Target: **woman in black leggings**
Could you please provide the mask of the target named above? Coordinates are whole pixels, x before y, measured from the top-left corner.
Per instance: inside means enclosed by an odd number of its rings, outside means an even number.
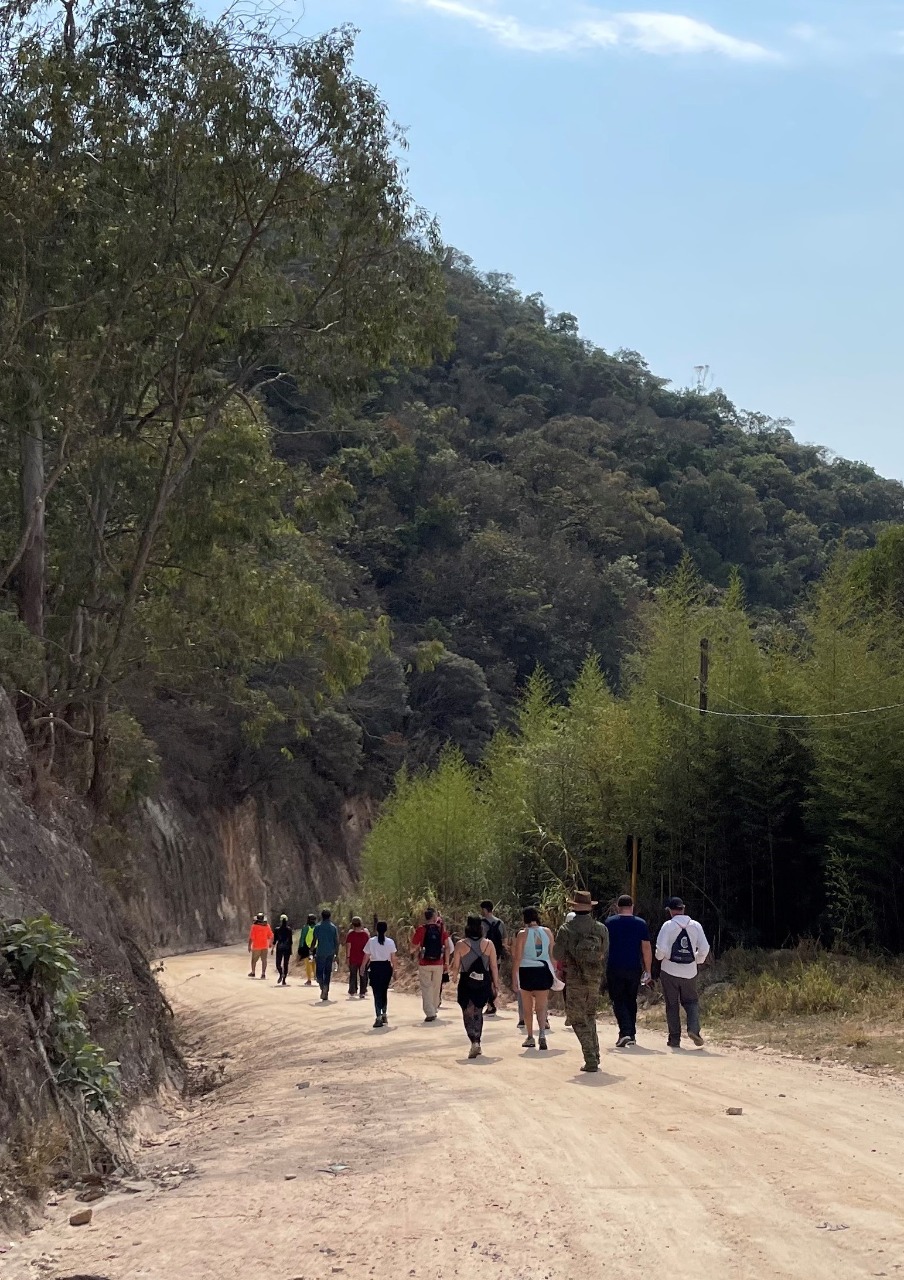
[[[387,1009],[388,989],[395,973],[397,949],[394,941],[387,936],[387,923],[380,920],[377,924],[376,934],[369,939],[364,949],[364,959],[374,1001],[376,1017],[374,1029],[387,1026]]]

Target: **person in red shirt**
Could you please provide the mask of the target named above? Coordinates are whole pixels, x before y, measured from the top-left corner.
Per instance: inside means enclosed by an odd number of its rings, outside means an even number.
[[[274,935],[264,913],[258,912],[251,926],[248,942],[248,950],[251,956],[251,970],[248,977],[255,978],[257,964],[260,959],[262,968],[261,978],[266,979],[268,955],[273,950],[274,940]]]
[[[361,1000],[366,998],[368,981],[364,949],[370,937],[369,931],[364,927],[360,916],[352,917],[351,928],[347,934],[345,942],[346,955],[349,972],[349,997],[353,998],[357,994]]]
[[[442,983],[450,940],[449,935],[434,908],[427,908],[424,913],[424,922],[413,933],[410,943],[411,954],[417,957],[419,978],[425,1022],[431,1023],[436,1020],[442,993]]]

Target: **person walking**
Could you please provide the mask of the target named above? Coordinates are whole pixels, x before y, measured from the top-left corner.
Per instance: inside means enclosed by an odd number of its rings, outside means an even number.
[[[388,991],[396,970],[397,947],[395,942],[387,936],[387,923],[379,920],[376,925],[376,934],[369,937],[364,947],[364,962],[365,980],[369,978],[375,1009],[374,1029],[387,1026],[387,1013]]]
[[[554,940],[551,931],[541,924],[539,912],[535,907],[527,907],[523,913],[524,927],[515,938],[512,957],[514,991],[521,994],[526,1034],[522,1047],[530,1049],[536,1047],[533,1034],[534,1012],[537,1017],[540,1050],[547,1050],[547,1001],[556,976],[553,967],[551,953]]]
[[[359,994],[360,999],[365,999],[367,991],[367,969],[364,959],[365,946],[370,937],[369,931],[364,927],[360,917],[354,916],[351,923],[351,928],[346,936],[345,948],[349,974],[349,985],[348,992],[350,999]]]
[[[485,900],[480,903],[482,935],[493,945],[497,963],[497,971],[501,975],[501,967],[506,948],[506,933],[505,926],[501,919],[494,914],[494,903],[489,900]],[[495,1001],[495,996],[499,989],[498,979],[494,991],[494,996],[487,1002],[485,1010],[486,1016],[495,1016],[497,1012]]]
[[[698,965],[705,961],[710,951],[710,945],[700,924],[688,915],[683,900],[677,896],[669,899],[666,906],[670,918],[663,924],[656,941],[656,957],[661,963],[661,981],[666,1011],[668,1030],[668,1046],[678,1049],[681,1043],[681,1007],[685,1012],[688,1037],[698,1046],[705,1044],[700,1032],[699,996],[697,986]]]
[[[465,1031],[470,1041],[469,1058],[473,1059],[482,1055],[481,1043],[485,1011],[494,1002],[499,986],[499,973],[496,949],[492,941],[484,936],[483,919],[479,916],[468,916],[464,936],[454,947],[451,964],[453,980],[457,980],[457,1000],[461,1009]]]
[[[636,1041],[637,995],[642,980],[649,981],[652,964],[652,950],[647,922],[634,914],[634,904],[631,895],[623,894],[616,901],[616,912],[605,921],[609,942],[606,975],[607,989],[618,1025],[617,1049],[634,1046]]]
[[[449,937],[442,922],[434,908],[430,907],[424,911],[424,922],[415,929],[410,941],[411,955],[417,957],[420,988],[425,1023],[435,1022],[441,998],[443,974],[445,970]]]
[[[309,913],[306,922],[300,929],[297,956],[304,963],[306,978],[305,985],[311,987],[315,974],[315,961],[314,957],[315,945],[314,937],[315,933],[316,917],[315,913]]]
[[[557,933],[554,949],[555,959],[564,965],[566,988],[566,1012],[584,1055],[583,1071],[592,1073],[599,1071],[600,1055],[596,1016],[609,936],[605,926],[592,917],[592,908],[598,904],[587,891],[576,891],[568,904],[575,914],[571,920],[564,923]]]
[[[331,912],[325,908],[321,913],[321,918],[314,928],[314,940],[316,975],[321,994],[320,999],[324,1002],[328,1001],[333,967],[337,960],[339,949],[339,934],[337,928],[331,919]]]
[[[251,957],[251,969],[248,976],[252,978],[256,978],[256,968],[259,960],[261,964],[261,978],[265,980],[269,953],[272,949],[274,938],[273,932],[263,912],[258,912],[250,928],[248,943],[248,951]]]
[[[282,914],[274,934],[274,941],[276,965],[278,976],[277,985],[285,986],[291,959],[293,943],[293,931],[286,914]]]

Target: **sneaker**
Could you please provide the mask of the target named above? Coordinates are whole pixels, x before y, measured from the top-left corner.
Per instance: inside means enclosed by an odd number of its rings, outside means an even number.
[[[667,1047],[675,1049],[680,1049],[680,1040],[675,1040],[669,1039],[667,1042]]]
[[[495,1006],[487,1006],[485,1010],[485,1016],[493,1017],[497,1015],[497,1010]]]
[[[523,1043],[521,1047],[528,1049],[532,1049],[536,1047],[535,1042],[533,1036],[528,1036]]]
[[[256,978],[256,974],[253,972],[249,972],[248,977],[253,979]]]
[[[586,1063],[579,1069],[583,1072],[588,1073],[597,1073],[600,1069],[598,1064],[594,1063]]]
[[[312,980],[306,980],[305,984],[304,985],[308,987],[310,987],[313,985],[311,981]]]
[[[636,1047],[636,1040],[634,1036],[626,1037],[626,1042],[625,1047]]]
[[[625,1047],[629,1044],[634,1042],[627,1035],[620,1035],[616,1042],[616,1048],[620,1049]]]
[[[266,974],[264,971],[261,975],[261,980],[266,980]]]
[[[525,1031],[525,1023],[521,1020],[517,1025],[517,1031]]]
[[[381,1017],[377,1017],[373,1025],[373,1029],[377,1029],[382,1028],[383,1022]]]
[[[481,1049],[480,1045],[476,1043],[472,1043],[468,1055],[469,1059],[475,1059],[481,1055]]]
[[[388,1022],[387,1015],[384,1013],[381,1017],[381,1022],[384,1027],[388,1026]]]
[[[699,1032],[688,1032],[689,1037],[696,1046],[701,1047],[705,1044],[705,1042],[702,1036]]]
[[[366,999],[366,993],[362,992],[359,996],[359,999],[363,1000]]]
[[[548,1049],[547,1039],[546,1041],[545,1035],[541,1034],[539,1040],[539,1050],[544,1051]]]
[[[437,1014],[432,1016],[426,1016],[424,1020],[425,1023],[431,1023],[436,1020]]]

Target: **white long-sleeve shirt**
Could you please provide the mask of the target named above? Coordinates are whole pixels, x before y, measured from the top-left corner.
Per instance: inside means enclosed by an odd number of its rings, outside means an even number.
[[[690,978],[696,976],[698,969],[698,962],[702,963],[709,954],[710,946],[701,925],[685,914],[674,916],[663,925],[658,935],[656,943],[656,959],[661,961],[662,971],[672,976]],[[674,963],[669,959],[673,945],[682,929],[686,929],[694,951],[695,961],[689,964]]]

